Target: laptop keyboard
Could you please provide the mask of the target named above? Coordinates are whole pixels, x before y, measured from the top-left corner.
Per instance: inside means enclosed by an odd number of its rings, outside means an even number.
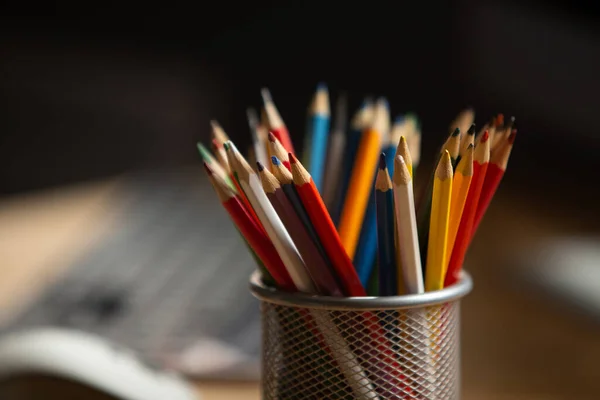
[[[60,280],[49,288],[26,310],[4,326],[4,330],[26,329],[41,326],[54,326],[79,329],[97,334],[137,352],[147,361],[175,368],[186,374],[224,378],[257,378],[260,346],[260,332],[258,303],[248,292],[248,279],[255,266],[250,254],[202,172],[190,175],[162,173],[137,174],[128,178],[118,192],[120,202],[124,195],[125,204],[118,218],[118,228],[106,235],[99,244],[72,266]],[[208,339],[216,342],[235,353],[237,362],[225,368],[195,370],[193,358],[185,354],[199,341]]]

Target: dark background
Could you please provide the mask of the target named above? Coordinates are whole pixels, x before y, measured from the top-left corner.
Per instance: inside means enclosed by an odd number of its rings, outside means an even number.
[[[495,112],[516,116],[519,130],[518,145],[512,157],[510,185],[524,184],[541,197],[554,191],[557,175],[579,188],[595,176],[595,155],[600,148],[597,120],[600,60],[599,28],[591,8],[573,3],[486,1],[346,2],[342,6],[328,2],[269,2],[198,4],[198,8],[138,9],[156,15],[128,17],[117,11],[104,16],[89,10],[76,17],[67,17],[72,10],[67,6],[53,17],[16,17],[7,6],[0,20],[0,193],[8,194],[107,177],[134,169],[198,164],[194,142],[209,138],[209,119],[217,118],[241,148],[249,139],[244,110],[249,105],[260,106],[259,89],[268,85],[298,148],[302,142],[306,109],[317,81],[327,81],[333,98],[341,90],[349,92],[352,109],[367,95],[388,96],[394,115],[414,110],[423,122],[424,162],[427,166],[456,112],[468,105],[475,107],[480,126]]]

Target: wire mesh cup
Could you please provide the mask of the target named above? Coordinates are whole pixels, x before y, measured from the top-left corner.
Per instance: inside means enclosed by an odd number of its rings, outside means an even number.
[[[458,399],[460,391],[460,299],[472,290],[472,279],[465,272],[458,283],[442,290],[423,294],[387,297],[341,298],[282,292],[262,284],[259,275],[255,273],[250,280],[252,294],[260,300],[262,320],[262,385],[263,399],[316,399],[320,400],[353,399],[385,400],[390,399]]]

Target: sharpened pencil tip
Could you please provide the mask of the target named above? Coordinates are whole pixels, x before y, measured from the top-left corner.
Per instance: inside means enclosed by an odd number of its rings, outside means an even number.
[[[474,147],[474,144],[472,143],[470,143],[467,148],[467,150],[468,150]]]
[[[328,89],[327,84],[324,82],[318,82],[316,90],[319,91],[327,91]]]
[[[256,164],[259,172],[262,172],[264,169],[264,167],[260,161],[257,161]]]
[[[271,142],[275,142],[276,139],[272,132],[269,132],[268,135],[268,140]]]
[[[289,160],[291,164],[294,164],[298,162],[298,161],[294,154],[292,153],[288,153]]]
[[[474,135],[476,131],[476,125],[474,122],[469,128],[467,132],[468,135]]]
[[[380,155],[379,160],[379,169],[384,170],[387,168],[386,161],[386,157],[385,153],[382,152]]]
[[[213,171],[206,162],[203,162],[203,165],[206,171],[209,175],[213,175]]]
[[[502,114],[498,114],[495,121],[495,126],[498,127],[503,125],[504,123],[504,115]]]
[[[379,105],[388,109],[389,109],[389,103],[387,99],[388,98],[383,97],[379,97],[377,101]]]
[[[460,134],[460,130],[459,128],[455,128],[455,129],[452,134],[453,137],[455,137],[459,135]]]
[[[272,98],[269,89],[265,87],[261,89],[261,96],[264,104],[273,102],[272,101]]]
[[[512,145],[514,142],[516,137],[517,131],[517,129],[513,129],[510,134],[508,138],[508,142]]]
[[[489,132],[486,130],[482,136],[481,141],[481,143],[485,143],[489,138]]]
[[[278,166],[280,165],[280,160],[275,156],[271,156],[271,161],[273,165]]]
[[[227,152],[231,147],[229,142],[225,142],[223,145],[223,147],[224,147]]]

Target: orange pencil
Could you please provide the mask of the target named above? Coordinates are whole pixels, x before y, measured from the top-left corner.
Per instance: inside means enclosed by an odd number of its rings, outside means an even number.
[[[270,92],[266,87],[261,90],[261,95],[263,100],[266,119],[268,123],[268,128],[278,139],[286,150],[288,152],[295,154],[294,148],[288,131],[282,119],[280,114],[273,101]]]
[[[302,201],[313,225],[334,268],[341,280],[341,282],[344,296],[366,296],[366,292],[360,281],[352,263],[341,242],[335,226],[317,189],[309,173],[296,158],[293,154],[289,153],[294,184],[299,197]]]
[[[489,134],[486,130],[474,150],[473,174],[464,208],[454,246],[446,274],[444,285],[446,287],[455,283],[459,280],[460,272],[471,238],[471,233],[479,199],[485,178],[489,162],[490,152],[490,139]]]
[[[339,224],[339,235],[349,257],[354,258],[362,225],[377,168],[376,168],[381,150],[381,145],[384,137],[388,135],[390,126],[389,108],[386,99],[379,99],[375,109],[375,114],[372,125],[363,132],[353,166],[349,185],[346,195]]]
[[[506,169],[516,135],[517,131],[514,128],[504,143],[499,143],[496,151],[492,154],[487,171],[475,215],[471,236],[472,239],[498,187]]]

